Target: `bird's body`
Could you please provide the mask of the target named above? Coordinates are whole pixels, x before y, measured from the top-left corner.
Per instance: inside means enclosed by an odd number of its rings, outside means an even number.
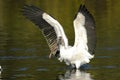
[[[60,61],[64,61],[67,65],[71,65],[77,68],[77,69],[82,65],[90,62],[90,58],[91,59],[94,57],[93,52],[94,54],[96,40],[95,31],[95,24],[94,20],[92,16],[89,12],[84,5],[81,5],[77,13],[73,22],[75,33],[75,41],[73,46],[71,46],[68,44],[68,40],[60,23],[49,15],[43,11],[38,8],[34,6],[25,5],[23,9],[23,15],[24,15],[34,23],[39,26],[39,27],[46,39],[48,44],[51,51],[50,56],[49,56],[50,58],[52,54],[53,55],[57,56]]]
[[[89,63],[89,59],[93,58],[93,55],[89,54],[90,53],[86,50],[82,48],[80,47],[82,46],[76,46],[78,47],[75,46],[71,47],[73,46],[69,46],[66,48],[62,46],[60,48],[60,57],[58,59],[61,61],[65,60],[64,61],[67,65],[71,65],[75,67],[78,68],[82,65],[86,63]],[[75,63],[75,66],[74,65]]]

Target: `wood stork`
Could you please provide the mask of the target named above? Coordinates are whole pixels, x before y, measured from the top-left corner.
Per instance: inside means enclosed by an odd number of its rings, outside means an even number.
[[[58,58],[61,62],[64,61],[67,65],[71,65],[76,68],[79,69],[81,65],[85,64],[90,62],[90,58],[91,60],[94,56],[94,54],[93,54],[95,50],[96,41],[95,26],[95,22],[93,17],[89,12],[85,6],[86,5],[80,5],[80,7],[75,17],[73,22],[75,33],[75,41],[73,46],[71,46],[68,44],[68,40],[64,32],[63,28],[59,22],[53,18],[48,14],[42,10],[37,7],[36,7],[32,5],[25,5],[22,10],[23,15],[28,19],[30,20],[39,27],[43,34],[46,39],[47,42],[51,52],[49,57],[51,57],[51,55],[57,56]]]

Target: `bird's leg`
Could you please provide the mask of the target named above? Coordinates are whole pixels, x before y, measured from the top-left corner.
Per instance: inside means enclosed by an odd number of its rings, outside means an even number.
[[[81,61],[80,63],[80,61],[76,61],[75,63],[76,69],[79,69]]]
[[[72,68],[75,69],[76,67],[76,65],[75,64],[71,64]]]

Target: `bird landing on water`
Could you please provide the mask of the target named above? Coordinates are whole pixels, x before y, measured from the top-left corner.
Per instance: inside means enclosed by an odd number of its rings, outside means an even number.
[[[52,54],[53,55],[58,57],[58,60],[63,61],[68,65],[72,65],[74,67],[78,69],[81,65],[85,64],[90,62],[90,58],[91,60],[94,56],[93,54],[95,50],[96,41],[95,26],[95,22],[93,17],[90,13],[85,6],[86,5],[80,5],[80,7],[75,17],[73,22],[75,33],[75,41],[73,46],[71,46],[68,44],[68,40],[64,32],[63,28],[59,22],[53,18],[48,14],[42,10],[32,5],[25,5],[22,10],[24,16],[38,26],[41,31],[46,39],[47,42],[51,52],[50,54],[50,58]]]

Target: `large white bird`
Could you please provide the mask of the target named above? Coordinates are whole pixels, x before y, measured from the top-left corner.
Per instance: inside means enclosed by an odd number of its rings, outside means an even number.
[[[58,60],[63,61],[68,65],[72,65],[74,67],[78,69],[81,65],[85,64],[90,62],[90,58],[91,60],[94,56],[95,47],[96,43],[95,25],[94,19],[85,6],[86,5],[80,5],[80,7],[77,14],[76,14],[75,18],[73,22],[75,33],[75,41],[73,46],[71,46],[68,44],[68,40],[64,32],[63,28],[60,23],[48,14],[42,10],[32,5],[25,5],[23,9],[22,10],[23,14],[26,18],[30,20],[38,26],[42,32],[44,36],[45,37],[48,44],[51,52],[49,57],[51,57],[51,55],[57,56],[58,58]]]

